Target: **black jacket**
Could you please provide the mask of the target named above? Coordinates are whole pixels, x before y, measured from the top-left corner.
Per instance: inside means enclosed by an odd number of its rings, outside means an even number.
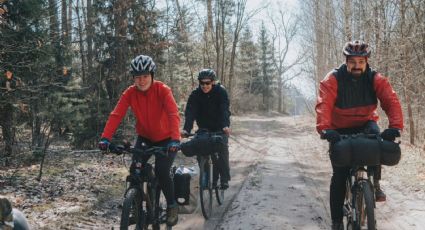
[[[225,127],[230,127],[230,117],[229,102],[228,95],[224,87],[219,84],[215,84],[209,93],[204,93],[200,87],[194,90],[189,97],[186,107],[185,114],[185,119],[184,130],[190,133],[193,127],[193,123],[196,119],[197,124],[200,129],[207,129],[212,132],[216,132],[221,131]]]

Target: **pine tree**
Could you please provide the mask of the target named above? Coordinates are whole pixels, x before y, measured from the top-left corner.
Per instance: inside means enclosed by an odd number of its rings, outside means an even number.
[[[272,108],[272,100],[273,92],[275,89],[275,73],[272,62],[273,58],[273,53],[271,47],[270,41],[268,35],[268,33],[263,22],[260,29],[259,43],[260,49],[260,54],[259,58],[260,66],[260,71],[262,91],[263,101],[265,111],[270,111]]]

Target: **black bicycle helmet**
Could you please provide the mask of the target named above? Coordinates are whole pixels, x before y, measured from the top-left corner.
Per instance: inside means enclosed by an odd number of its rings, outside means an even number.
[[[214,70],[210,69],[205,69],[201,70],[198,74],[198,80],[209,79],[213,81],[216,80],[216,74]]]
[[[132,60],[130,66],[131,68],[130,73],[134,76],[151,73],[152,74],[154,74],[156,70],[156,66],[152,58],[148,56],[143,55],[139,55]]]
[[[347,42],[344,47],[343,50],[343,54],[346,56],[358,56],[369,57],[371,52],[368,44],[364,42],[359,40],[354,40],[356,41]]]

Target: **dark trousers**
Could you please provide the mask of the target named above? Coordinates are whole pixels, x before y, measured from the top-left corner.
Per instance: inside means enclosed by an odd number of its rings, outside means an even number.
[[[330,197],[331,217],[333,222],[341,222],[343,218],[343,206],[346,190],[346,181],[349,176],[350,167],[337,167],[332,165],[333,172],[331,180],[330,189]],[[354,134],[359,133],[376,134],[380,133],[380,129],[375,121],[368,121],[365,126],[361,127],[352,128],[336,129],[341,134]],[[374,180],[381,180],[381,166],[373,166],[374,174]]]
[[[171,205],[175,204],[174,185],[173,179],[170,173],[170,170],[175,158],[176,153],[168,153],[167,156],[163,156],[159,155],[155,157],[155,174],[158,179],[161,190],[162,190],[167,202],[167,205]],[[151,146],[166,147],[170,141],[169,139],[154,143],[147,139],[139,136],[136,143],[135,148],[141,148],[143,142],[147,146]],[[149,160],[151,156],[144,156],[142,159],[143,163],[145,163]]]

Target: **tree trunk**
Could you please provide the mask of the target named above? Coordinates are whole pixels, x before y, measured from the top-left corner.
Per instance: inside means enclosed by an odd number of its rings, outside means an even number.
[[[403,48],[400,51],[400,61],[402,73],[402,78],[403,90],[405,99],[405,103],[407,104],[409,128],[410,144],[415,145],[415,129],[413,117],[412,103],[409,95],[409,91],[411,83],[411,78],[408,69],[409,60],[407,60],[408,49],[407,46],[407,39],[406,34],[407,32],[404,27],[406,22],[405,18],[406,14],[406,9],[405,0],[400,0],[400,29],[401,43]]]
[[[93,73],[94,75],[93,66],[93,36],[94,28],[93,24],[94,18],[93,13],[92,0],[87,0],[87,18],[86,31],[87,51],[87,55],[86,59],[87,63],[87,75],[91,77]],[[82,81],[86,83],[88,82],[84,81]]]
[[[345,18],[344,22],[345,26],[345,33],[346,41],[350,41],[352,40],[351,27],[351,12],[352,8],[351,5],[351,1],[349,0],[344,0],[344,14]]]
[[[61,8],[62,6],[61,12],[61,16],[62,42],[65,47],[67,47],[69,39],[68,40],[69,34],[68,22],[67,9],[67,2],[66,0],[62,0],[61,3]]]
[[[80,0],[77,0],[76,3],[76,12],[78,25],[79,45],[81,62],[82,78],[82,79],[85,84],[87,80],[86,73],[86,68],[85,64],[86,64],[84,52],[83,36],[82,25],[80,15],[80,9],[79,4]]]
[[[283,84],[282,79],[280,74],[278,77],[278,90],[277,88],[278,92],[278,111],[279,113],[283,113]]]
[[[2,131],[3,137],[5,144],[4,154],[5,160],[6,167],[9,163],[9,159],[12,155],[13,151],[14,137],[13,114],[13,105],[10,103],[6,103],[0,107],[0,126],[2,127]],[[2,156],[0,155],[0,157],[4,157]]]

